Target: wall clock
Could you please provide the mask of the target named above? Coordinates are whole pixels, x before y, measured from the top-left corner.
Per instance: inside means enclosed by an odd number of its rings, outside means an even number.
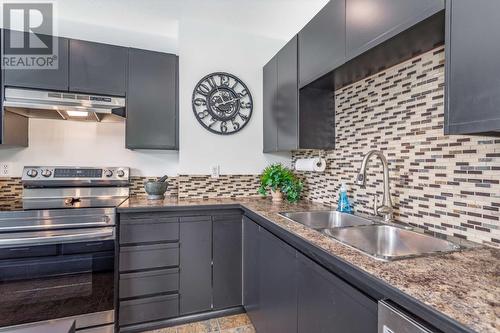
[[[253,102],[251,94],[246,85],[238,78],[232,74],[221,72],[215,72],[204,77],[200,80],[193,91],[192,100],[192,105],[195,116],[202,126],[211,132],[217,134],[226,135],[233,134],[239,131],[247,124],[251,117],[253,108]]]

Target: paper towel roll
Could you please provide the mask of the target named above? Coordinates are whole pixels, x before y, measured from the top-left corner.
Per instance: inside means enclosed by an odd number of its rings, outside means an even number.
[[[300,159],[298,159],[295,163],[295,170],[300,171],[306,171],[321,172],[325,171],[326,167],[326,163],[325,159],[317,157],[316,158]]]

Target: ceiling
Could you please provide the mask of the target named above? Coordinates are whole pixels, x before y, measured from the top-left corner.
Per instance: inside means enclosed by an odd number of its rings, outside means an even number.
[[[227,29],[284,41],[288,40],[298,32],[329,0],[141,0],[55,0],[55,34],[61,36],[142,48],[175,53],[178,48],[179,30],[182,22],[188,25],[190,21],[195,21],[198,28],[202,24],[211,25],[221,29]],[[3,15],[0,15],[0,26],[3,26]],[[47,2],[43,0],[32,0],[32,2]],[[11,2],[11,0],[0,0],[0,2]]]
[[[325,5],[328,0],[145,0],[141,1],[133,0],[55,0],[57,21],[61,29],[65,29],[66,25],[73,24],[81,24],[133,31],[165,36],[172,38],[178,35],[178,21],[184,19],[202,21],[209,23],[213,23],[234,29],[285,40],[298,31],[307,22]]]

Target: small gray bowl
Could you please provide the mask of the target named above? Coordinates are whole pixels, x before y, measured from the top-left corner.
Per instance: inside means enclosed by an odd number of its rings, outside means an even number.
[[[168,183],[167,182],[147,181],[144,184],[144,186],[145,190],[148,195],[148,199],[153,200],[163,199],[165,197],[165,193],[168,187]]]

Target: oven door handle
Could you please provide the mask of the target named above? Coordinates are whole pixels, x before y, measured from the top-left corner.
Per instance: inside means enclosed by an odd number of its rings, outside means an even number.
[[[92,241],[98,241],[114,239],[114,228],[98,228],[100,229],[78,230],[51,231],[34,233],[16,233],[0,235],[0,248],[25,246],[34,245],[42,245],[55,244],[79,242]]]

